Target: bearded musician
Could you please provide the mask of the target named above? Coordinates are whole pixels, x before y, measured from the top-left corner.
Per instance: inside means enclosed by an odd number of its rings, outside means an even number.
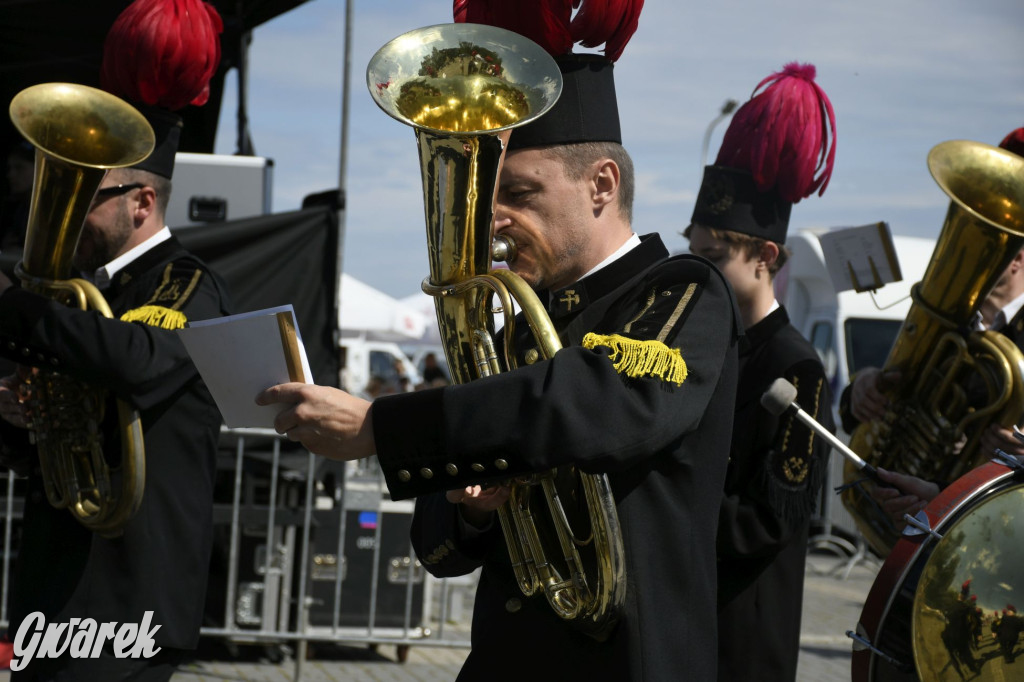
[[[209,79],[218,65],[221,19],[212,6],[198,0],[186,0],[185,19],[177,14],[181,1],[137,0],[121,14],[109,32],[101,83],[106,89],[134,102],[149,121],[157,139],[152,155],[131,167],[111,169],[103,178],[85,220],[74,256],[74,267],[102,292],[114,316],[110,319],[97,310],[80,310],[16,286],[0,274],[0,353],[23,368],[0,382],[0,457],[8,467],[28,475],[21,544],[14,570],[9,635],[12,640],[41,613],[47,625],[66,629],[76,642],[88,641],[89,623],[114,623],[118,628],[134,626],[152,640],[147,651],[133,658],[119,656],[112,637],[90,659],[70,646],[57,658],[32,657],[26,668],[12,672],[12,680],[167,680],[198,643],[213,541],[213,490],[221,414],[175,331],[188,321],[225,316],[231,307],[224,285],[204,263],[183,248],[164,223],[181,128],[180,107],[205,103]],[[122,455],[117,400],[138,412],[145,452],[145,478],[140,506],[117,533],[96,532],[81,524],[70,511],[49,505],[32,431],[39,416],[31,410],[33,367],[65,375],[107,395],[105,414],[98,427],[104,456],[113,467]],[[159,66],[174,74],[176,66],[190,78],[151,81]],[[148,105],[140,90],[157,95]],[[87,426],[83,423],[78,439],[86,439]]]
[[[578,33],[568,28],[572,3],[543,3],[545,16],[525,16],[518,3],[458,2],[456,19],[518,28],[555,55],[563,78],[563,92],[554,107],[541,117],[513,130],[498,183],[494,231],[513,238],[519,251],[508,265],[537,292],[564,346],[549,359],[539,359],[525,318],[516,320],[518,369],[453,386],[379,398],[371,404],[330,388],[287,383],[267,390],[260,400],[281,405],[274,427],[318,454],[347,460],[377,454],[393,498],[417,497],[411,540],[424,567],[436,576],[462,575],[482,567],[474,608],[471,649],[458,680],[712,680],[716,678],[715,533],[727,461],[736,386],[736,346],[739,322],[727,282],[707,261],[688,255],[671,258],[657,233],[638,235],[631,222],[634,170],[622,143],[611,65],[636,27],[640,3],[584,2],[581,10],[603,18],[581,42],[606,45],[605,54],[568,54]],[[518,586],[495,510],[508,496],[505,480],[569,464],[588,474],[607,474],[622,533],[626,580],[624,604],[614,623],[597,637],[581,632],[555,614],[541,593],[526,598]]]

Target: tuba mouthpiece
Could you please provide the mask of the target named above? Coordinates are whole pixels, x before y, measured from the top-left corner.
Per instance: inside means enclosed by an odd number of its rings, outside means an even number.
[[[515,242],[511,237],[504,235],[494,236],[491,252],[492,260],[498,262],[511,262],[516,257],[517,249]]]

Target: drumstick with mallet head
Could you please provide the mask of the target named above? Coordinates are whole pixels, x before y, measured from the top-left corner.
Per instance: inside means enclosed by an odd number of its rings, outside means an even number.
[[[781,377],[774,381],[770,388],[761,396],[761,405],[775,416],[780,416],[788,411],[792,411],[797,418],[819,435],[837,451],[852,463],[862,474],[882,487],[899,488],[880,478],[876,469],[853,451],[844,443],[807,413],[803,411],[796,401],[797,389],[789,381]]]

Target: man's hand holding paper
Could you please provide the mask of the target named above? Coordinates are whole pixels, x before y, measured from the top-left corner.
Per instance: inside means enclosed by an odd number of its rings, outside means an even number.
[[[256,400],[257,405],[274,407],[278,411],[273,426],[278,433],[286,435],[290,440],[299,442],[311,452],[333,459],[348,461],[371,456],[376,453],[372,424],[371,403],[335,388],[294,382],[274,386],[260,393]]]

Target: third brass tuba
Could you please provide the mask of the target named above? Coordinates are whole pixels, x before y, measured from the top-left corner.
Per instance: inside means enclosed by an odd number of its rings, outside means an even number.
[[[111,318],[111,309],[97,288],[86,280],[72,277],[72,261],[92,200],[108,169],[134,165],[151,154],[155,140],[152,128],[140,112],[112,94],[76,83],[44,83],[21,90],[10,102],[10,118],[18,130],[36,149],[34,178],[23,257],[15,269],[24,288],[73,307],[96,310]],[[24,375],[28,390],[27,400],[47,498],[56,508],[67,508],[86,527],[105,536],[117,536],[141,503],[146,474],[140,416],[119,400],[118,404],[122,456],[118,467],[106,462],[101,428],[107,393],[48,368],[49,358],[33,357],[25,362],[41,368]]]
[[[996,331],[971,331],[969,327],[982,302],[1024,243],[1024,157],[982,143],[958,140],[940,143],[928,155],[929,172],[952,201],[924,278],[912,288],[912,304],[883,368],[900,371],[900,383],[887,391],[891,406],[884,418],[857,426],[851,437],[850,447],[870,464],[928,480],[952,481],[994,455],[980,450],[980,435],[991,423],[1009,427],[1024,418],[1024,355],[1008,337]],[[858,484],[844,489],[843,500],[869,545],[885,556],[900,537],[886,515]],[[859,474],[848,462],[844,473],[845,483],[852,484]]]
[[[515,367],[515,352],[508,346],[514,336],[513,300],[519,304],[545,359],[561,348],[558,334],[534,291],[509,269],[490,269],[492,257],[505,261],[512,244],[492,239],[495,187],[505,144],[498,135],[545,113],[561,92],[561,75],[553,59],[535,43],[505,29],[473,24],[448,24],[421,28],[398,37],[381,48],[367,66],[367,82],[374,99],[385,112],[416,130],[424,190],[430,274],[422,289],[434,297],[439,326],[453,380],[460,384],[501,371],[494,335],[491,301],[496,296],[504,313],[506,366]],[[498,513],[519,587],[527,597],[541,591],[559,616],[595,639],[605,639],[615,623],[625,595],[624,550],[615,506],[606,476],[585,474],[569,466],[510,481],[511,496]]]

